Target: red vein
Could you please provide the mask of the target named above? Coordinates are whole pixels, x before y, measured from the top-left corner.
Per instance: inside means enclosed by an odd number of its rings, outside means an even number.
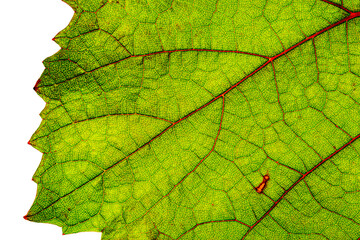
[[[212,223],[227,222],[237,222],[248,227],[250,227],[250,226],[235,219],[232,219],[228,220],[217,220],[205,222],[199,223],[195,225],[195,226],[188,230],[176,239],[180,239],[181,238],[189,232],[193,230],[199,226],[206,224]]]
[[[163,121],[167,122],[171,124],[174,124],[174,122],[170,121],[170,120],[159,117],[153,116],[147,114],[135,113],[116,113],[114,114],[110,114],[93,117],[88,118],[81,120],[76,120],[62,126],[57,129],[53,130],[52,133],[58,131],[63,128],[71,125],[74,124],[85,122],[91,120],[95,120],[107,117],[118,116],[131,116],[136,115],[146,117]],[[49,135],[45,135],[37,138],[32,139],[28,142],[34,142],[34,141],[48,136]],[[60,106],[62,106],[61,104]]]
[[[322,1],[329,4],[339,8],[351,14],[353,12],[349,10],[341,5],[331,2],[327,0],[320,0]]]
[[[303,40],[289,48],[278,54],[273,57],[269,58],[269,61],[272,61],[283,55],[284,55],[291,51],[295,48],[304,43],[329,30],[339,25],[352,19],[360,16],[360,12],[351,12],[351,14],[347,17],[337,22],[332,24],[325,28],[309,36]]]
[[[106,64],[88,71],[86,71],[83,68],[84,72],[71,78],[65,80],[65,81],[58,83],[58,84],[66,82],[75,78],[91,72],[93,72],[99,69],[112,65],[116,64],[131,58],[144,57],[161,54],[167,53],[169,54],[177,52],[193,52],[191,51],[198,52],[205,52],[226,53],[235,53],[249,55],[255,56],[263,58],[269,59],[269,57],[259,54],[246,52],[242,51],[232,50],[224,50],[204,49],[178,49],[174,50],[166,50],[155,52],[144,54],[134,55],[130,55],[121,59],[117,61]],[[34,87],[35,92],[39,88],[39,84],[41,80],[40,78]],[[44,85],[40,87],[44,87],[51,86],[53,85]],[[60,61],[58,60],[53,60],[56,61]],[[47,62],[51,62],[53,61],[49,61]]]
[[[285,196],[288,192],[292,189],[308,175],[311,173],[328,160],[337,154],[352,143],[359,138],[360,138],[360,134],[359,134],[333,153],[329,156],[323,160],[302,176],[292,185],[288,188],[270,208],[263,216],[254,223],[242,238],[243,239],[247,236],[252,229],[270,213]]]

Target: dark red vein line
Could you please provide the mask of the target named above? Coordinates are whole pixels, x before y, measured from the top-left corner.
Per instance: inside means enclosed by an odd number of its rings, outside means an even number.
[[[230,219],[228,220],[217,220],[205,222],[199,223],[195,225],[195,226],[188,230],[176,239],[177,240],[181,238],[189,232],[193,230],[199,226],[211,223],[229,222],[237,222],[242,224],[248,227],[250,227],[250,226],[235,219]]]
[[[322,1],[329,4],[339,8],[351,14],[353,12],[349,10],[343,6],[329,1],[327,0],[320,0]]]
[[[339,25],[356,17],[360,17],[360,12],[353,13],[353,11],[349,16],[329,26],[310,36],[298,43],[280,53],[273,57],[267,59],[270,59],[245,77],[218,96],[199,108],[194,110],[165,129],[149,141],[137,149],[125,158],[122,159],[106,169],[104,170],[106,171],[110,169],[127,159],[135,153],[143,148],[162,135],[171,128],[180,122],[186,119],[197,112],[209,105],[221,97],[223,97],[229,92],[243,82],[258,72],[270,63],[280,57],[286,54],[295,48],[309,40]],[[32,215],[26,215],[27,219],[28,218],[37,214],[53,205],[61,199],[67,196],[88,183],[99,176],[104,173],[101,173],[80,186],[62,197],[58,199],[50,205],[44,208],[39,212]],[[165,52],[186,51],[194,51],[192,50],[176,50],[172,51],[165,51],[154,53],[147,54],[143,55],[137,55],[140,56],[148,56]],[[211,51],[210,49],[206,51]],[[217,51],[216,49],[212,51]],[[249,54],[252,55],[254,54]]]
[[[155,222],[152,222],[154,227],[156,230],[158,234],[158,236],[161,235],[163,235],[172,240],[174,240],[171,236],[159,230],[158,227],[153,223]],[[104,230],[106,228],[105,226]],[[155,238],[158,239],[158,238],[159,237]],[[103,230],[102,232],[104,232]]]
[[[226,53],[238,53],[243,54],[256,56],[268,59],[269,57],[259,54],[247,52],[234,50],[223,50],[205,49],[179,49],[175,50],[167,50],[145,54],[139,55],[133,55],[130,57],[144,57],[158,54],[165,53],[184,52],[194,51],[199,52],[207,52]]]
[[[289,48],[280,53],[273,57],[269,58],[269,61],[272,61],[283,55],[284,55],[291,51],[295,48],[304,43],[331,29],[339,25],[352,19],[360,16],[360,12],[351,12],[351,14],[347,17],[337,22],[332,24],[325,28],[309,36],[303,40]]]
[[[167,53],[169,54],[177,52],[205,52],[226,53],[233,53],[249,55],[255,56],[263,58],[269,59],[269,57],[259,54],[246,52],[242,51],[232,50],[224,50],[204,49],[178,49],[174,50],[166,50],[144,54],[135,55],[131,55],[117,61],[106,64],[88,71],[85,71],[83,68],[84,72],[71,78],[65,80],[65,81],[58,83],[60,84],[66,82],[75,78],[91,72],[93,72],[99,69],[112,65],[116,64],[131,58],[144,57],[161,54]],[[36,83],[34,87],[35,92],[36,91],[40,88],[39,86],[38,86],[41,80],[40,78]],[[43,85],[43,86],[40,87],[44,87],[52,86],[53,85]],[[66,60],[70,60],[68,59],[63,59]],[[58,61],[60,60],[55,60]]]
[[[337,154],[351,144],[360,137],[360,134],[359,134],[333,153],[329,156],[323,160],[302,176],[292,185],[285,191],[282,195],[261,218],[254,223],[247,232],[242,238],[243,239],[248,235],[250,231],[272,211],[283,198],[284,200],[285,195],[292,189],[308,175],[311,173],[328,160]]]
[[[269,159],[275,163],[275,164],[288,168],[288,169],[298,173],[299,175],[303,175],[304,174],[295,169],[279,162],[280,161],[277,161],[271,158],[265,153],[267,157],[267,159]],[[255,188],[254,185],[253,187]]]
[[[85,119],[80,120],[76,120],[62,126],[57,129],[53,130],[51,133],[57,132],[58,131],[64,128],[73,124],[75,124],[93,120],[95,120],[108,117],[117,116],[135,116],[135,115],[139,116],[146,117],[163,121],[173,124],[174,122],[171,121],[166,119],[146,114],[136,113],[124,113],[123,114],[119,113],[103,115],[94,117],[90,117]],[[31,142],[33,142],[36,140],[49,136],[49,134],[47,135],[41,136],[37,138],[33,139],[31,139]],[[60,106],[62,106],[61,104]]]

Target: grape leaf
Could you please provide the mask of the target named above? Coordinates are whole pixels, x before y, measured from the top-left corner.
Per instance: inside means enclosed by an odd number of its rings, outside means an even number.
[[[34,88],[47,104],[41,113],[42,123],[28,142],[44,154],[33,179],[38,185],[37,197],[25,218],[31,221],[55,224],[62,227],[64,234],[86,231],[101,231],[103,240],[132,239],[357,239],[360,235],[360,138],[360,2],[356,0],[133,0],[65,0],[76,11],[70,24],[54,38],[62,49],[44,61],[45,69]]]

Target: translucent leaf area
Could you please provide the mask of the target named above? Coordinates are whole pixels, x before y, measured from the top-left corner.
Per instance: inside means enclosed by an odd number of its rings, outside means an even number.
[[[29,143],[44,154],[33,179],[38,185],[37,197],[25,218],[31,221],[55,224],[62,227],[64,234],[88,231],[102,232],[102,240],[210,240],[329,239],[333,240],[358,239],[360,235],[360,165],[360,76],[360,0],[75,0],[65,0],[76,11],[70,24],[54,38],[62,49],[44,61],[45,69],[34,88],[47,105],[41,113],[42,121]]]

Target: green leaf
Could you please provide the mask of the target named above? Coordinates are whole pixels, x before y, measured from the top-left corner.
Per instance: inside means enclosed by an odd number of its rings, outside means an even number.
[[[86,231],[102,231],[102,240],[142,239],[358,239],[360,231],[360,134],[360,2],[356,0],[279,0],[77,0],[65,0],[76,11],[70,25],[53,39],[61,46],[61,50],[44,61],[45,69],[34,89],[48,103],[40,115],[44,119],[29,143],[43,153],[43,159],[33,178],[38,185],[37,198],[25,218],[31,221],[55,224],[62,227],[64,234]]]

